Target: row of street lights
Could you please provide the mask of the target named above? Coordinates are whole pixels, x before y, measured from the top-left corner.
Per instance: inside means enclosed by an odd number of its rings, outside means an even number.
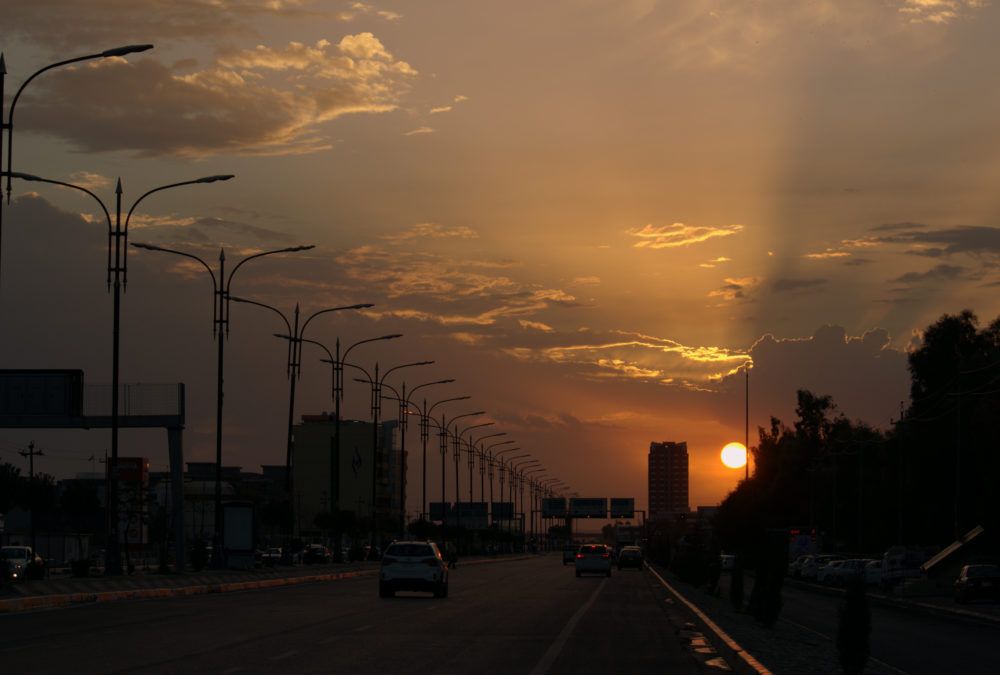
[[[426,472],[430,421],[439,427],[442,466],[442,506],[444,502],[447,438],[452,438],[455,467],[456,504],[459,500],[459,461],[464,435],[474,429],[491,426],[493,422],[478,423],[459,430],[458,419],[483,415],[483,411],[454,415],[450,420],[442,413],[440,425],[432,415],[434,408],[444,403],[468,399],[468,396],[451,397],[428,406],[425,398],[421,409],[412,402],[413,393],[424,387],[454,382],[449,378],[425,383],[406,391],[405,381],[400,393],[384,382],[390,373],[403,368],[430,365],[434,361],[423,361],[398,365],[380,373],[377,361],[373,374],[345,360],[352,349],[364,343],[399,338],[400,334],[385,335],[355,342],[341,354],[339,337],[335,354],[318,342],[304,338],[305,329],[313,319],[324,313],[369,308],[370,303],[323,309],[313,313],[299,326],[299,306],[295,306],[293,322],[271,305],[231,295],[231,284],[237,269],[251,260],[271,255],[309,250],[314,246],[295,246],[261,252],[241,259],[226,276],[224,248],[220,250],[218,275],[206,261],[194,254],[146,243],[132,243],[136,248],[173,254],[198,261],[210,275],[213,285],[213,337],[217,343],[215,519],[212,567],[223,567],[221,539],[223,514],[221,500],[223,402],[224,398],[224,345],[229,334],[230,300],[259,306],[278,313],[284,323],[288,333],[275,335],[288,341],[289,412],[286,454],[286,488],[291,498],[291,468],[296,380],[301,376],[301,344],[307,342],[318,345],[325,350],[333,369],[333,395],[336,419],[334,451],[340,455],[340,408],[343,396],[343,366],[349,365],[361,371],[372,390],[371,409],[373,430],[372,502],[371,509],[373,539],[375,534],[378,460],[378,438],[383,386],[393,392],[399,404],[401,438],[400,507],[401,514],[400,531],[405,530],[405,435],[411,405],[420,416],[420,432],[423,448],[421,517],[427,513]],[[138,204],[153,193],[182,186],[230,180],[233,174],[217,175],[164,185],[147,191],[133,202],[122,223],[122,186],[119,178],[116,188],[116,216],[113,224],[108,207],[98,196],[85,187],[12,170],[12,138],[15,106],[26,86],[39,75],[54,68],[91,59],[119,57],[152,49],[152,44],[126,46],[56,62],[36,71],[23,82],[11,101],[6,121],[0,125],[0,153],[3,148],[3,130],[7,131],[6,193],[9,205],[12,178],[51,184],[84,192],[99,204],[108,222],[108,292],[113,291],[111,437],[111,467],[109,485],[110,516],[106,566],[109,574],[121,574],[117,510],[117,475],[119,420],[120,302],[127,280],[127,253],[129,221]],[[493,447],[514,443],[505,441],[476,450],[486,439],[506,435],[500,432],[469,440],[469,498],[473,500],[473,467],[476,456],[480,456],[481,496],[485,498],[483,484],[485,473],[489,471],[491,502],[494,465],[499,468],[502,495],[505,470],[510,472],[512,496],[516,476],[522,481],[540,468],[528,469],[538,461],[507,464],[500,456],[517,448],[510,448],[491,454]],[[0,102],[7,70],[4,55],[0,52]],[[334,465],[331,457],[331,497],[334,493]],[[0,239],[2,235],[2,207],[0,203]]]

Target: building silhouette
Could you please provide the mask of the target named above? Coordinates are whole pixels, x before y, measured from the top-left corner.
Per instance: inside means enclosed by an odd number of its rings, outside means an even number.
[[[689,513],[689,484],[688,455],[686,442],[652,442],[648,457],[648,502],[651,519],[662,519]]]

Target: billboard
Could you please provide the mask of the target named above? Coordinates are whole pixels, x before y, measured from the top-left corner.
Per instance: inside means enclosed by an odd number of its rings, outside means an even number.
[[[565,518],[567,514],[567,506],[565,498],[543,498],[541,506],[543,518]]]
[[[607,498],[571,498],[569,505],[569,516],[575,518],[606,518],[608,509]]]
[[[443,521],[447,517],[453,517],[453,513],[450,502],[431,502],[428,504],[429,512],[429,521]]]
[[[492,502],[492,516],[493,520],[512,520],[514,517],[514,507],[513,502]]]
[[[619,518],[630,519],[634,518],[634,498],[610,498],[609,518]]]

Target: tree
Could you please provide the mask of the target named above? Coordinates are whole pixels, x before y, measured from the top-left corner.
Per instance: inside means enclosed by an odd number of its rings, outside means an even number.
[[[25,479],[21,477],[19,468],[6,462],[0,463],[0,513],[6,513],[12,507],[21,503],[25,483]]]

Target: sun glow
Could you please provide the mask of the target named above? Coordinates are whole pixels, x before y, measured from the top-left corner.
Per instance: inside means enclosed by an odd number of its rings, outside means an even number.
[[[721,460],[727,467],[734,468],[739,468],[744,466],[747,461],[747,453],[744,444],[737,442],[726,444],[721,453]]]

